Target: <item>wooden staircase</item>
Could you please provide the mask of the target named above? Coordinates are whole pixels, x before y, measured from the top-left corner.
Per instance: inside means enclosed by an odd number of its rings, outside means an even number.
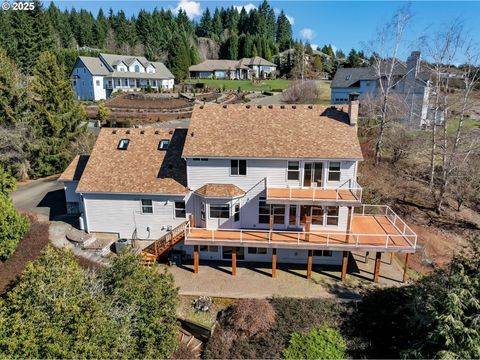
[[[142,254],[144,258],[144,265],[149,268],[157,261],[162,254],[171,249],[174,245],[183,240],[184,240],[186,226],[187,228],[188,221],[185,221],[167,233],[147,247],[142,250]]]

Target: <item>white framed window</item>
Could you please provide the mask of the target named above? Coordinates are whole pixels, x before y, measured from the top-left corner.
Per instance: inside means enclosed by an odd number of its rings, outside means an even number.
[[[210,204],[210,218],[219,218],[228,219],[230,216],[230,208],[228,204]]]
[[[169,146],[170,142],[170,140],[166,139],[161,139],[159,143],[158,150],[167,150]]]
[[[234,206],[234,221],[236,222],[240,221],[240,203],[237,202]]]
[[[201,161],[203,162],[208,161],[208,158],[192,158],[192,161]]]
[[[138,73],[139,71],[140,73],[140,69],[139,65],[135,65],[134,67],[134,71]]]
[[[270,207],[271,206],[266,203],[266,198],[264,197],[260,197],[259,200],[259,223],[262,224],[269,224],[270,212]]]
[[[184,201],[175,201],[175,218],[186,218],[185,203]]]
[[[327,206],[326,213],[326,225],[328,225],[337,226],[339,221],[339,207],[337,206]]]
[[[231,160],[231,169],[230,174],[233,176],[245,176],[247,173],[247,161],[245,160]]]
[[[217,253],[218,251],[218,246],[214,246],[200,245],[199,247],[199,251],[202,252],[210,252]]]
[[[272,205],[273,217],[273,223],[276,224],[284,224],[285,220],[285,205]]]
[[[340,181],[341,177],[341,162],[337,162],[335,161],[333,162],[329,162],[329,168],[328,177],[328,181]]]
[[[121,139],[118,144],[117,149],[122,150],[127,150],[127,149],[129,145],[129,139]]]
[[[287,179],[290,180],[299,180],[300,176],[300,168],[299,161],[288,161]]]
[[[266,248],[248,247],[248,254],[254,254],[263,255],[267,254],[267,248]]]
[[[141,210],[142,214],[153,214],[153,201],[150,199],[142,199],[141,202]]]
[[[96,80],[96,86],[100,86],[100,80]]]
[[[226,204],[210,204],[210,218],[215,219],[228,219],[230,216],[230,205]]]
[[[206,206],[205,202],[201,202],[201,211],[200,209],[201,220],[205,220],[206,218]]]

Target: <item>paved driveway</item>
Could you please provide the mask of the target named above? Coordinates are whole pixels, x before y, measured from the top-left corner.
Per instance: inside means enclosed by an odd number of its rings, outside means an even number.
[[[27,184],[19,184],[18,189],[11,194],[15,207],[20,210],[32,212],[39,215],[40,219],[52,220],[66,214],[65,203],[65,197],[62,182],[57,182],[58,176],[57,176],[36,180],[34,180]]]

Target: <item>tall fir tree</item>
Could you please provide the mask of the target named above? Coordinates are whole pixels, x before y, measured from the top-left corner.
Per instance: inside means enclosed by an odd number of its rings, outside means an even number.
[[[279,15],[277,20],[276,41],[278,45],[280,52],[290,48],[292,45],[293,40],[292,39],[292,28],[290,22],[285,14],[283,10],[282,10]]]

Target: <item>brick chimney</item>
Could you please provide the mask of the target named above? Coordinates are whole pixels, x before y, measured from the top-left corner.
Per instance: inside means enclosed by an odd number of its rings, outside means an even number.
[[[359,102],[358,98],[360,94],[356,92],[354,92],[349,94],[349,100],[348,109],[349,121],[351,126],[357,126],[359,109]]]

